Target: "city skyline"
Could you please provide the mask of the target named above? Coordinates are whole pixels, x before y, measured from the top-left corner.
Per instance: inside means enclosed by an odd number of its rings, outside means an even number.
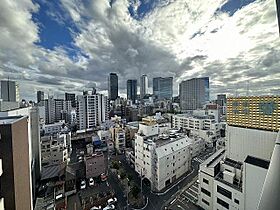
[[[5,0],[0,7],[1,14],[5,14],[5,18],[1,18],[4,30],[0,31],[1,38],[0,48],[7,53],[0,55],[0,72],[1,78],[9,78],[19,82],[22,98],[35,100],[36,91],[55,92],[62,95],[66,92],[72,92],[76,93],[84,89],[95,87],[104,94],[107,89],[106,78],[110,72],[115,72],[119,75],[120,95],[126,93],[126,79],[139,79],[142,74],[146,74],[151,78],[161,76],[165,77],[174,76],[174,95],[178,95],[178,85],[181,81],[197,77],[209,76],[211,80],[212,94],[227,93],[235,95],[236,89],[241,93],[245,93],[248,85],[252,93],[256,95],[265,94],[276,94],[279,89],[279,39],[276,15],[276,3],[272,0],[260,1],[222,0],[211,3],[200,1],[194,3],[190,1],[129,1],[120,0],[108,2],[99,0],[88,2],[81,1],[78,9],[72,1],[63,1],[54,4],[44,1],[30,1],[26,0],[10,4]],[[148,87],[152,87],[150,78]],[[6,32],[13,35],[6,37]],[[168,16],[171,13],[175,15]]]

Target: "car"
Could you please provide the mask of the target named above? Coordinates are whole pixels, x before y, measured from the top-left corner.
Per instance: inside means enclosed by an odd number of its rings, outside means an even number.
[[[107,180],[107,175],[104,173],[103,172],[100,176],[102,182]]]
[[[82,179],[80,186],[80,188],[81,190],[86,189],[86,182],[83,180]]]
[[[96,206],[93,207],[89,210],[101,210],[103,208],[100,206],[96,207]]]
[[[91,178],[89,180],[89,185],[90,187],[94,186],[95,182],[94,184],[94,180],[95,179]]]
[[[116,197],[108,199],[107,203],[109,204],[107,205],[111,205],[117,202],[117,198]]]
[[[79,162],[83,162],[83,157],[79,156],[78,159]]]

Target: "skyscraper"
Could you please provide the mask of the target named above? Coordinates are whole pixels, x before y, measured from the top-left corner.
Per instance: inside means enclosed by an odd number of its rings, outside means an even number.
[[[3,100],[4,101],[14,102],[19,101],[19,89],[18,84],[14,81],[6,80],[2,80],[1,83],[1,97]]]
[[[42,91],[37,91],[37,103],[39,103],[44,100],[44,92]]]
[[[195,78],[181,82],[179,86],[180,106],[182,111],[183,110],[194,110],[203,107],[209,99],[209,77],[204,77],[202,78]]]
[[[108,99],[105,95],[93,93],[90,91],[86,92],[84,92],[84,95],[81,95],[77,96],[77,121],[79,129],[83,129],[92,128],[100,124],[109,118],[109,108]]]
[[[13,117],[8,117],[0,118],[0,131],[1,135],[0,144],[0,159],[2,163],[2,167],[3,173],[0,180],[0,201],[4,198],[4,209],[11,210],[33,209],[32,204],[32,190],[31,179],[29,153],[28,126],[27,117],[17,116]]]
[[[147,75],[142,75],[140,79],[140,96],[141,100],[147,93],[148,89],[148,79]]]
[[[127,99],[134,101],[133,102],[134,104],[137,97],[137,80],[127,80]]]
[[[109,100],[115,100],[118,96],[118,77],[116,73],[110,73],[108,80],[108,94]]]
[[[153,78],[153,94],[155,97],[155,98],[160,100],[163,99],[171,99],[173,95],[173,77],[167,77],[165,78],[159,77],[155,78]]]
[[[217,104],[221,106],[226,106],[226,95],[224,94],[220,94],[218,95],[217,96]]]
[[[75,94],[73,93],[65,93],[65,100],[67,101],[71,101],[71,105],[72,107],[76,107],[76,105]]]

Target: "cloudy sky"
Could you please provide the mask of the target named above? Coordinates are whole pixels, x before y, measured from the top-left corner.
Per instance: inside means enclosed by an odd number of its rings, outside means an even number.
[[[64,91],[77,93],[85,89],[95,87],[101,92],[106,93],[107,85],[107,77],[110,72],[117,72],[119,76],[120,93],[125,94],[126,79],[138,79],[141,74],[148,74],[151,88],[152,77],[163,76],[174,76],[174,94],[178,94],[178,85],[180,81],[195,77],[210,76],[210,88],[212,99],[217,93],[240,94],[246,94],[247,90],[253,95],[266,94],[280,94],[280,41],[276,16],[275,0],[143,0],[62,0],[58,1],[40,0],[1,0],[0,9],[0,78],[8,78],[19,81],[21,97],[28,99],[35,99],[36,90],[41,90],[60,96]]]

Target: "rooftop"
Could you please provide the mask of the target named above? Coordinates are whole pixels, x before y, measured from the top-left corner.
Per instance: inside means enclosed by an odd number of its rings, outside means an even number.
[[[0,125],[3,124],[12,124],[19,120],[26,117],[22,116],[8,116],[6,117],[0,117]]]

